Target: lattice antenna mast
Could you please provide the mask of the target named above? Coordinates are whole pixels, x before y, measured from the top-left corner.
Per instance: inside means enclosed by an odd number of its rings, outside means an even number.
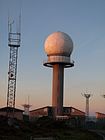
[[[29,110],[31,106],[29,102],[29,95],[28,97],[28,103],[22,105],[24,108],[24,115],[29,115]]]
[[[20,46],[21,37],[20,28],[20,23],[21,17],[19,17],[19,26],[18,24],[19,28],[18,29],[20,30],[15,32],[13,29],[14,29],[13,26],[14,28],[13,24],[14,26],[14,21],[11,22],[8,18],[8,45],[10,48],[9,64],[8,79],[8,84],[7,99],[7,107],[9,107],[13,108],[13,114],[14,116],[15,101],[16,89],[16,85],[17,69],[17,63],[18,53],[18,49]]]
[[[89,117],[89,100],[92,95],[92,94],[85,93],[83,94],[81,93],[84,98],[85,96],[86,100],[86,107],[85,111],[86,113],[86,117]]]

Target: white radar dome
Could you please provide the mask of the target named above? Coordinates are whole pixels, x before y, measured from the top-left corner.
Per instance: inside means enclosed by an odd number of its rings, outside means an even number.
[[[57,55],[70,56],[71,52],[72,54],[73,46],[73,42],[69,35],[63,32],[57,31],[59,32],[55,32],[49,35],[45,41],[44,47],[45,51],[48,56],[53,55]]]

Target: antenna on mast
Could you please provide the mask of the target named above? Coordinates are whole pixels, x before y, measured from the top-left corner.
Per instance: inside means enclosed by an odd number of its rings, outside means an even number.
[[[24,108],[24,115],[29,116],[29,109],[31,106],[29,102],[29,94],[28,97],[28,103],[26,103],[22,105]]]
[[[10,17],[8,15],[8,46],[10,49],[9,60],[9,64],[8,79],[8,84],[7,99],[7,117],[13,116],[12,117],[14,118],[15,110],[15,101],[16,91],[16,87],[17,71],[17,63],[18,53],[18,49],[20,46],[21,37],[21,33],[20,32],[16,32],[13,25],[14,25],[14,20],[10,21]],[[12,112],[12,116],[11,113],[10,109],[11,107]]]
[[[86,106],[85,110],[86,116],[86,120],[90,119],[89,118],[89,100],[92,95],[93,94],[90,94],[86,92],[87,93],[81,93],[82,96],[86,98]]]

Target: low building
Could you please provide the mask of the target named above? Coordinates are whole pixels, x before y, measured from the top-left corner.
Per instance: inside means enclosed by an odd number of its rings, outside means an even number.
[[[30,119],[35,118],[36,116],[36,118],[45,116],[52,117],[53,115],[53,110],[51,106],[47,106],[33,110],[30,111]],[[82,117],[80,118],[85,117],[85,112],[79,110],[73,107],[63,107],[63,116],[66,116],[68,117],[66,118],[70,117],[68,118],[75,117]],[[63,117],[65,118],[67,117]],[[57,117],[58,119],[58,116]]]
[[[32,119],[33,118],[37,118],[41,117],[46,116],[52,117],[52,107],[48,106],[47,106],[33,110],[30,111],[30,118]]]
[[[105,121],[105,114],[104,113],[96,112],[96,119],[104,119]]]
[[[8,111],[9,113],[9,117],[12,118],[13,116],[12,112],[13,114],[13,108],[9,107],[2,107],[4,108],[0,108],[0,116],[6,116]],[[23,113],[24,111],[20,109],[15,108],[14,111],[14,118],[15,118],[19,120],[23,120]]]
[[[55,119],[59,121],[66,120],[67,124],[72,127],[83,127],[85,122],[85,112],[79,110],[73,107],[63,107],[63,115],[61,116],[56,116],[56,117]],[[44,116],[52,118],[53,116],[53,108],[50,106],[47,106],[33,110],[30,111],[30,121],[35,121],[37,118],[44,117]]]

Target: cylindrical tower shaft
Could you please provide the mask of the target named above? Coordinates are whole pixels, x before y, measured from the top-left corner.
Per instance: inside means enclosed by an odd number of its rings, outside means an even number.
[[[86,116],[86,120],[90,119],[89,118],[89,100],[92,95],[92,94],[85,93],[81,95],[84,96],[86,99],[86,106],[85,110]]]
[[[86,98],[86,116],[89,117],[89,98]]]
[[[53,113],[54,116],[61,115],[63,115],[63,85],[64,81],[63,83],[64,79],[64,65],[62,64],[54,64],[53,67],[53,79],[52,94],[52,99]]]

